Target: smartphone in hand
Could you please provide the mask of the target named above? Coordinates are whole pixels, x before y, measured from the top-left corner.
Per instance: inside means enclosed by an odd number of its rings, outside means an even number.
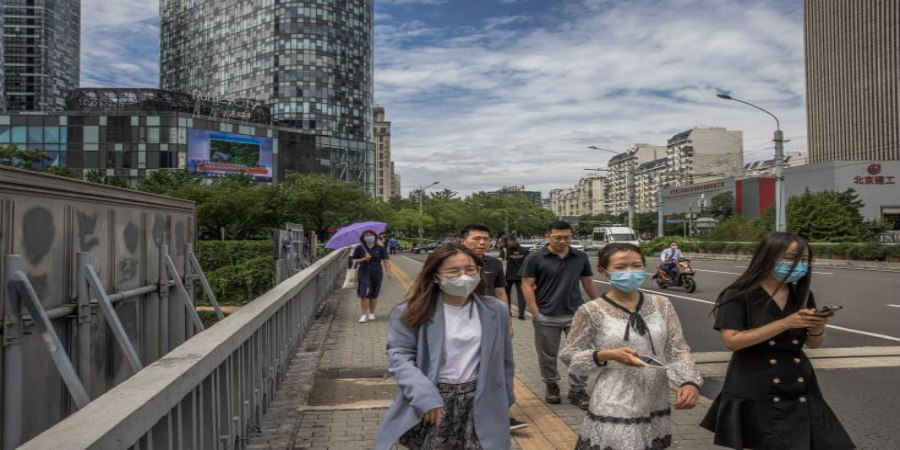
[[[842,309],[844,307],[840,305],[825,305],[816,310],[815,315],[822,316],[830,316],[834,314],[838,310]]]
[[[660,369],[666,369],[666,365],[652,356],[644,355],[638,355],[637,358],[643,362],[646,367]]]

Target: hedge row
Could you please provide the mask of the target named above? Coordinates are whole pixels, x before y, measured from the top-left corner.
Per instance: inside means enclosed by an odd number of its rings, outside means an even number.
[[[272,240],[235,240],[233,241],[198,241],[197,250],[198,260],[220,304],[229,305],[244,305],[275,286],[275,264]],[[200,304],[209,303],[204,295],[200,295]]]
[[[810,243],[815,258],[832,259],[846,259],[864,261],[900,261],[900,246],[876,243]],[[676,236],[660,238],[642,243],[641,247],[644,254],[648,256],[658,255],[672,241],[677,241],[683,252],[718,254],[726,254],[749,255],[755,251],[757,243],[745,242],[731,242],[692,240]]]

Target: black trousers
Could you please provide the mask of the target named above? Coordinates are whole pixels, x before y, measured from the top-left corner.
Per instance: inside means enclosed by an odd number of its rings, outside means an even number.
[[[510,311],[510,315],[512,315],[512,308],[511,310],[512,298],[511,294],[513,286],[515,286],[517,296],[518,314],[520,316],[524,316],[526,309],[526,301],[522,289],[522,282],[520,278],[519,280],[507,280],[507,283],[505,287],[506,294],[508,301],[508,306]]]

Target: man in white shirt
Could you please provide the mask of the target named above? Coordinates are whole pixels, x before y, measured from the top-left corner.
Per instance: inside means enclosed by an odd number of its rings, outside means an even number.
[[[663,251],[660,258],[662,267],[662,269],[666,271],[667,276],[671,282],[675,282],[678,274],[676,269],[678,261],[684,258],[682,252],[678,247],[678,243],[674,241],[671,241],[668,248]]]

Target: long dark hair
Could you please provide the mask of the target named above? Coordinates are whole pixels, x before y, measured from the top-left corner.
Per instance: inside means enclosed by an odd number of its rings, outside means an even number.
[[[717,298],[713,312],[725,302],[737,298],[758,288],[761,284],[773,271],[775,265],[792,244],[797,244],[799,254],[806,254],[806,263],[809,269],[806,275],[797,281],[793,290],[795,295],[802,299],[801,307],[806,307],[811,281],[813,260],[811,247],[804,239],[797,235],[785,232],[770,232],[759,243],[747,269],[732,283],[721,292]],[[791,266],[792,272],[800,261],[798,257]],[[778,289],[784,287],[786,283],[781,280]]]
[[[459,244],[453,243],[439,246],[429,254],[422,268],[406,296],[407,309],[404,314],[403,319],[412,326],[419,326],[428,321],[434,314],[440,289],[439,285],[435,282],[438,270],[445,259],[461,253],[468,255],[479,268],[483,268],[483,261],[467,248]],[[484,291],[484,281],[482,278],[474,292],[480,292]]]

